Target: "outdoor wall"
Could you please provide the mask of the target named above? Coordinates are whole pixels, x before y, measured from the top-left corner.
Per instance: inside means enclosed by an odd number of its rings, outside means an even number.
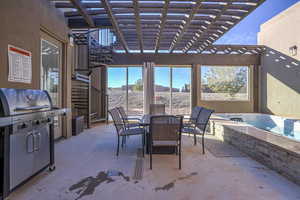
[[[0,76],[0,87],[11,88],[40,89],[40,81],[41,77],[40,72],[41,65],[40,40],[42,31],[48,34],[59,41],[63,43],[63,67],[62,71],[63,93],[62,106],[70,108],[71,106],[71,99],[66,98],[71,96],[71,63],[73,48],[68,43],[68,35],[69,31],[63,14],[61,13],[51,5],[49,0],[1,0],[0,7],[0,20],[1,24],[0,35],[0,67],[1,71]],[[29,84],[22,83],[8,82],[8,59],[7,50],[9,44],[26,50],[32,52],[32,82]],[[71,124],[70,116],[69,114],[63,123],[63,136],[70,136]]]
[[[260,111],[264,113],[268,113],[288,117],[296,118],[300,119],[300,62],[300,17],[300,1],[273,18],[261,26],[261,30],[258,36],[258,43],[261,45],[266,45],[268,48],[265,55],[262,58],[262,62],[260,70]],[[296,55],[292,55],[289,48],[296,45],[298,49]]]
[[[260,70],[260,101],[259,105],[261,113],[267,113],[287,117],[295,118],[300,120],[300,64],[299,60],[294,59],[280,52],[273,49],[268,48],[265,55],[262,58],[262,62]]]
[[[155,65],[186,65],[193,66],[192,83],[192,105],[198,105],[207,107],[215,110],[215,112],[257,112],[256,104],[258,101],[257,92],[254,90],[258,90],[257,89],[255,81],[258,80],[254,76],[254,69],[260,65],[260,55],[208,55],[204,54],[200,55],[194,54],[113,54],[114,65],[143,65],[143,62],[150,61],[155,63]],[[202,101],[199,94],[200,92],[200,76],[199,67],[202,65],[213,65],[246,66],[250,66],[250,78],[249,76],[250,84],[250,97],[249,101]]]
[[[258,44],[267,46],[274,49],[295,59],[300,60],[300,25],[299,27],[300,21],[300,1],[292,6],[260,26],[260,30],[261,29],[258,35]],[[296,45],[298,49],[297,55],[291,55],[289,48]]]
[[[58,10],[51,6],[48,0],[28,0],[24,1],[16,0],[2,0],[0,8],[1,29],[0,34],[0,65],[1,69],[0,78],[0,87],[17,88],[24,88],[39,89],[40,75],[40,38],[41,28],[55,35],[56,39],[66,42],[68,41],[68,28],[65,22],[64,16],[58,12]],[[8,44],[16,46],[31,52],[32,54],[32,83],[30,84],[8,82],[8,58],[7,54]]]

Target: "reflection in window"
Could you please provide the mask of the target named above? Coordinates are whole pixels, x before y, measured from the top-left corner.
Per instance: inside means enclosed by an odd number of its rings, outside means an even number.
[[[59,48],[53,44],[45,40],[41,40],[41,65],[42,63],[41,72],[41,89],[46,90],[48,91],[50,96],[52,100],[53,105],[58,106],[59,106],[59,84],[60,76],[59,78],[60,72],[59,74],[60,68],[59,70],[60,62],[60,55]]]
[[[222,66],[214,67],[216,66],[201,66],[201,99],[208,101],[245,101],[249,100],[248,77],[249,71],[248,67],[242,66],[238,67]]]

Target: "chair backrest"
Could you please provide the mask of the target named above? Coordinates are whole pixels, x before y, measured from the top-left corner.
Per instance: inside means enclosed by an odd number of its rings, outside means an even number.
[[[150,114],[155,115],[164,115],[165,113],[165,104],[150,104]]]
[[[110,114],[112,118],[117,131],[117,135],[118,134],[123,130],[124,130],[124,124],[117,108],[114,108],[108,111]]]
[[[150,121],[150,132],[151,140],[154,141],[176,141],[181,139],[181,133],[183,117],[182,116],[164,115],[159,115],[155,116],[151,116]]]
[[[128,121],[128,117],[125,111],[124,107],[120,106],[122,107],[117,107],[117,108],[124,123],[126,124],[130,123]]]
[[[211,115],[214,111],[215,110],[211,110],[206,108],[202,108],[199,115],[196,123],[196,127],[203,131],[203,133],[206,129],[206,127],[209,121]]]
[[[197,106],[193,108],[192,111],[190,118],[190,120],[192,123],[196,123],[199,115],[201,111],[203,108],[204,107]]]

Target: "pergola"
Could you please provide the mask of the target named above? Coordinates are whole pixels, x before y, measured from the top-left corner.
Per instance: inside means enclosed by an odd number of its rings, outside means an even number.
[[[55,6],[63,11],[70,28],[76,30],[82,30],[100,28],[111,28],[116,35],[117,39],[114,49],[126,53],[143,53],[147,52],[152,53],[188,53],[231,54],[258,54],[262,52],[264,47],[260,46],[236,45],[214,45],[215,42],[266,0],[170,0],[51,0],[55,2]]]

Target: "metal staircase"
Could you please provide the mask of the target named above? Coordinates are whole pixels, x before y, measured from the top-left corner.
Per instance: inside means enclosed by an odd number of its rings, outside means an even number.
[[[107,105],[106,84],[105,77],[106,79],[106,67],[113,62],[112,57],[113,50],[112,45],[108,46],[101,45],[97,37],[97,30],[88,31],[73,31],[72,35],[74,42],[77,46],[80,51],[78,55],[78,64],[75,68],[75,73],[73,77],[72,94],[72,102],[74,110],[75,116],[84,115],[87,129],[91,126],[91,123],[106,121],[107,117]],[[97,79],[101,79],[100,83],[94,80]]]

